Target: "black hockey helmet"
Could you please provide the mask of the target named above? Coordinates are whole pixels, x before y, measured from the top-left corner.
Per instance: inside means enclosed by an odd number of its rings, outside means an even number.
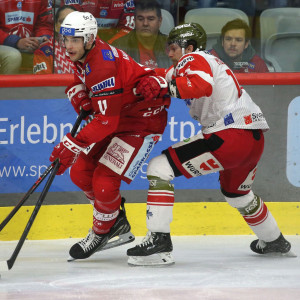
[[[167,44],[169,45],[175,43],[177,43],[181,48],[185,48],[190,44],[194,44],[195,48],[197,48],[200,50],[205,50],[206,46],[207,36],[205,31],[202,26],[197,23],[188,23],[186,24],[178,25],[171,30],[167,39]]]

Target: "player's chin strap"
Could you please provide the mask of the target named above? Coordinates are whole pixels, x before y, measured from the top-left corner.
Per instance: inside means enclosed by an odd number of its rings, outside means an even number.
[[[88,53],[92,50],[95,45],[95,40],[94,40],[90,49],[86,49],[86,42],[84,48],[85,51],[81,58],[78,60],[82,60],[85,56],[86,57]]]

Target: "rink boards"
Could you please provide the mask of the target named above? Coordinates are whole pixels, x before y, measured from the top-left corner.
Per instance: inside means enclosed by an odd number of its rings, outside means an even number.
[[[249,235],[253,234],[240,214],[226,203],[175,203],[174,208],[173,222],[171,224],[171,235]],[[81,204],[79,205],[50,205],[41,207],[41,209],[28,236],[29,240],[55,239],[76,238],[86,236],[88,230],[92,225],[92,206],[87,204]],[[288,235],[300,235],[300,203],[291,202],[287,203],[276,202],[270,202],[266,204],[275,218],[282,232]],[[1,233],[0,240],[16,240],[20,237],[33,210],[33,206],[27,206],[22,208]],[[147,233],[146,224],[146,204],[138,203],[130,203],[126,205],[127,216],[132,228],[132,233],[137,236],[143,236]],[[12,207],[0,208],[0,220],[4,219]]]
[[[64,94],[64,87],[31,87],[1,88],[0,119],[0,220],[4,219],[13,206],[20,200],[49,163],[48,158],[54,146],[65,133],[69,131],[76,116]],[[265,85],[255,84],[245,85],[252,77],[243,76],[241,82],[254,100],[262,109],[271,129],[265,135],[265,150],[260,162],[253,188],[254,192],[261,196],[277,219],[282,231],[288,234],[299,234],[299,203],[300,169],[299,153],[300,149],[300,84],[294,82],[289,85],[274,85],[271,81]],[[241,216],[225,202],[219,190],[218,173],[189,180],[180,177],[175,180],[175,197],[174,220],[172,224],[172,231],[174,235],[213,234],[250,234]],[[70,181],[68,174],[56,177],[28,238],[33,239],[78,237],[86,235],[87,228],[91,227],[91,219],[92,209],[81,192]],[[168,125],[162,139],[151,154],[150,158],[157,155],[165,148],[174,143],[198,132],[202,128],[188,117],[188,111],[183,101],[173,99],[169,114]],[[135,235],[144,235],[146,230],[145,221],[145,205],[147,194],[146,163],[131,185],[122,184],[122,195],[126,197],[128,213]],[[1,234],[0,239],[19,239],[19,230],[23,229],[31,211],[42,189],[38,189],[30,198],[16,219]],[[28,172],[21,168],[26,165]]]

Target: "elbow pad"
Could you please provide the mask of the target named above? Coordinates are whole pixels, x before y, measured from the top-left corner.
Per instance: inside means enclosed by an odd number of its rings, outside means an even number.
[[[181,100],[181,97],[178,89],[176,84],[176,80],[174,78],[172,81],[168,83],[168,87],[169,93],[171,97],[180,98]]]

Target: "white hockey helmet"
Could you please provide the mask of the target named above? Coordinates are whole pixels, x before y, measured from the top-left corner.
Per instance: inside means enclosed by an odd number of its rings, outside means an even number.
[[[95,40],[96,38],[98,29],[96,20],[92,14],[88,12],[84,12],[74,11],[66,16],[60,28],[60,33],[62,36],[66,36],[83,37],[84,39],[84,43],[88,42],[92,34],[93,34]]]

